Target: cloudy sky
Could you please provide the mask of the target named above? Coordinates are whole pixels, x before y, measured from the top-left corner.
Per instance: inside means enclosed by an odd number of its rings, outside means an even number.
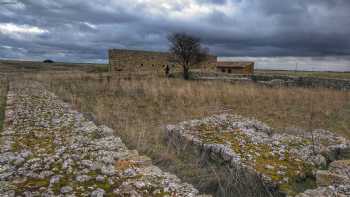
[[[340,59],[350,59],[350,0],[54,0],[0,0],[6,4],[0,4],[0,58],[33,59],[38,60],[48,58],[61,61],[85,61],[97,62],[107,60],[107,48],[122,48],[152,50],[160,50],[164,51],[168,49],[166,37],[170,32],[186,32],[200,37],[211,52],[219,56],[247,56],[270,57],[281,56],[336,57]]]

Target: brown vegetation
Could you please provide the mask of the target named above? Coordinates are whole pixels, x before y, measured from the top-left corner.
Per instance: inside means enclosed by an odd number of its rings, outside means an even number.
[[[3,126],[4,114],[5,110],[5,106],[7,91],[7,81],[5,79],[1,79],[0,77],[0,131],[2,130]]]
[[[3,73],[12,73],[16,72],[17,73],[19,72],[24,73],[48,71],[75,71],[96,72],[103,72],[107,71],[109,65],[105,64],[98,64],[76,63],[66,63],[60,62],[48,63],[32,61],[28,61],[6,60],[0,60],[0,71]]]
[[[306,71],[296,71],[298,72],[292,71],[273,70],[256,70],[255,72],[256,74],[275,75],[283,75],[299,77],[308,77],[325,78],[344,79],[350,79],[350,72],[324,72],[312,71],[314,72]]]

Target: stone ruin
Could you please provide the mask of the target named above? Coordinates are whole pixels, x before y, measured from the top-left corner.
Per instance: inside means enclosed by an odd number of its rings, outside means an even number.
[[[271,128],[263,123],[253,119],[249,119],[236,115],[224,114],[205,118],[200,120],[185,121],[176,125],[168,125],[166,129],[167,140],[179,151],[190,151],[203,159],[227,169],[227,176],[222,178],[230,194],[234,193],[240,196],[297,196],[301,197],[322,196],[331,196],[327,194],[337,196],[350,196],[350,184],[349,161],[340,159],[350,158],[350,141],[329,131],[319,129],[311,132],[302,132],[290,134],[284,133],[274,133]]]
[[[111,49],[108,51],[110,70],[113,71],[121,71],[130,72],[145,71],[162,72],[166,66],[171,66],[172,70],[180,67],[171,59],[173,59],[171,54],[167,52],[145,51],[137,50],[115,49]],[[195,68],[215,68],[217,61],[217,57],[212,55],[208,55],[207,60],[198,65],[195,66]]]
[[[29,81],[12,82],[7,97],[5,128],[0,134],[0,197],[29,196],[89,196],[93,197],[112,196],[177,196],[191,197],[199,196],[198,191],[191,185],[183,182],[174,175],[163,171],[152,164],[151,159],[145,156],[139,155],[137,151],[128,149],[119,137],[115,136],[112,129],[102,125],[98,126],[84,117],[82,113],[76,111],[68,104],[63,102],[37,82]]]

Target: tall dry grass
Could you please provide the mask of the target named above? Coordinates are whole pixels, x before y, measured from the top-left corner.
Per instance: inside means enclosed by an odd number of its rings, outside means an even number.
[[[8,87],[7,84],[7,80],[0,78],[0,132],[2,131],[4,118],[5,109],[6,99],[7,91]]]
[[[117,133],[130,148],[135,148],[141,152],[152,157],[155,163],[192,183],[199,188],[206,189],[214,184],[217,179],[210,168],[200,168],[193,162],[191,156],[185,153],[179,156],[169,150],[163,139],[164,135],[164,125],[195,118],[221,113],[234,113],[249,117],[254,117],[283,132],[286,127],[310,128],[310,117],[312,117],[312,128],[319,128],[328,129],[350,138],[350,93],[327,89],[281,88],[270,88],[248,84],[233,84],[222,82],[185,81],[177,79],[166,79],[151,77],[113,77],[109,82],[101,75],[70,74],[45,76],[40,75],[35,78],[44,82],[53,91],[65,100],[72,103],[80,110],[94,114],[98,122],[106,124],[115,129]]]

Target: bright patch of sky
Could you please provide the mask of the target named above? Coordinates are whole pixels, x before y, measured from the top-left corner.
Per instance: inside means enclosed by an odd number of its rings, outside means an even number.
[[[21,35],[38,35],[46,33],[48,33],[48,30],[43,29],[35,26],[25,25],[20,25],[12,23],[0,23],[0,33],[7,35],[11,37],[14,37],[19,38],[23,36]]]
[[[254,61],[256,69],[288,70],[307,71],[333,71],[346,72],[350,72],[350,56],[337,57],[335,56],[330,56],[326,57],[316,57],[318,58],[312,57],[220,57],[218,61]]]

